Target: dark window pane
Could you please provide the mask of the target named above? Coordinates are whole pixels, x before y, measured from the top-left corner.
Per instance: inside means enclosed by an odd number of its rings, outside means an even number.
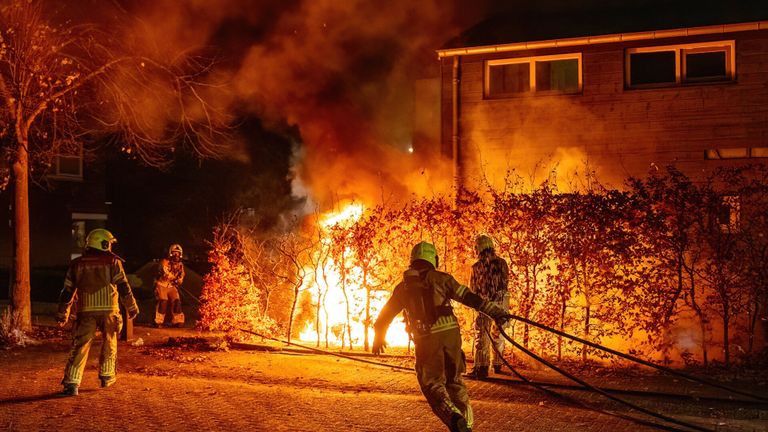
[[[536,91],[556,91],[569,93],[578,91],[579,78],[578,73],[578,59],[567,59],[569,60],[539,61],[536,62]]]
[[[686,80],[722,80],[727,79],[726,70],[726,54],[723,50],[718,52],[692,53],[686,53]]]
[[[663,51],[661,52],[639,53],[630,54],[630,85],[676,83],[676,74],[675,51]]]
[[[516,64],[510,64],[490,66],[489,71],[489,95],[499,95],[526,92],[530,90],[529,63],[518,63]]]
[[[80,157],[58,156],[58,174],[68,176],[81,176],[80,167]]]

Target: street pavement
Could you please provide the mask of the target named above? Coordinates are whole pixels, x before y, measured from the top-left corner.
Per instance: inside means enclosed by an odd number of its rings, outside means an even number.
[[[99,389],[97,362],[100,341],[94,343],[78,397],[59,397],[60,382],[68,350],[68,340],[64,335],[52,336],[37,346],[0,351],[3,378],[0,387],[0,430],[6,431],[224,431],[446,431],[433,415],[421,394],[413,373],[353,361],[347,359],[292,350],[247,350],[209,351],[217,339],[188,329],[153,329],[137,327],[135,337],[141,337],[143,344],[137,346],[121,341],[118,353],[118,380],[114,387]],[[659,430],[623,418],[574,405],[528,386],[467,380],[475,414],[475,431],[604,431],[609,432]],[[768,431],[768,406],[652,398],[632,397],[633,401],[675,417],[716,431]],[[576,391],[558,390],[588,406],[624,415],[630,411],[593,394]],[[200,338],[175,340],[195,343],[167,344],[169,337]]]

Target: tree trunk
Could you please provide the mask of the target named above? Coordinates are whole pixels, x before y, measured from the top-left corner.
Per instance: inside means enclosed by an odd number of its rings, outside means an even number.
[[[11,305],[12,315],[18,320],[15,324],[22,330],[31,330],[31,299],[30,276],[30,246],[29,215],[28,144],[26,135],[18,137],[16,159],[12,166],[14,197],[13,209],[14,215],[14,276],[11,294]]]
[[[725,366],[728,368],[730,367],[730,355],[729,332],[729,302],[726,298],[723,305],[723,341]]]
[[[703,366],[708,368],[708,353],[706,339],[706,320],[703,311],[696,301],[695,281],[692,270],[689,271],[691,305],[695,312],[699,321],[701,338],[702,358]]]
[[[584,339],[587,340],[589,339],[590,315],[591,310],[588,304],[585,308],[584,332]],[[583,345],[582,352],[582,360],[585,364],[587,361],[587,352],[588,350],[587,345]]]
[[[370,350],[368,329],[369,329],[371,319],[370,315],[371,295],[371,290],[367,282],[367,270],[364,270],[362,279],[363,285],[366,292],[365,310],[364,325],[364,349],[366,352]]]
[[[748,331],[749,335],[748,344],[748,353],[752,353],[754,349],[755,332],[756,332],[757,317],[759,316],[760,310],[760,303],[755,299],[752,306],[753,306],[749,320],[749,327]]]
[[[301,283],[295,284],[294,292],[294,296],[292,304],[289,318],[289,322],[287,334],[287,340],[290,344],[291,340],[292,327],[299,293],[301,285]]]
[[[262,284],[264,288],[265,295],[264,306],[264,310],[263,314],[265,317],[269,316],[268,314],[268,310],[270,303],[270,298],[272,291],[272,289],[268,289],[266,285]]]
[[[323,310],[325,321],[324,330],[325,348],[329,347],[329,318],[326,304],[327,294],[329,288],[326,286],[326,290],[323,296],[323,300],[322,302],[323,306]]]
[[[706,340],[706,324],[702,316],[700,319],[700,331],[702,340],[701,344],[702,348],[702,360],[704,368],[708,368],[708,348]]]
[[[345,273],[342,277],[342,282],[341,287],[343,295],[345,300],[346,312],[346,329],[349,341],[349,347],[351,351],[352,349],[351,321],[350,316],[351,314],[350,309],[350,305],[348,295],[346,288],[346,277]],[[342,343],[342,349],[343,347],[343,341]]]
[[[564,325],[566,313],[566,303],[564,299],[562,302],[559,331],[564,332]],[[558,352],[557,357],[558,361],[562,361],[562,349],[563,337],[560,335],[558,335]]]
[[[316,282],[318,286],[318,301],[316,309],[316,337],[317,335],[316,347],[320,348],[321,342],[321,336],[320,315],[322,307],[322,301],[323,297],[321,289],[319,288],[319,284],[316,279]]]

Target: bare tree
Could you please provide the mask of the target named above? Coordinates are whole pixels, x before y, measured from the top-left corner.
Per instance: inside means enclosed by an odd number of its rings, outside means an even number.
[[[44,14],[49,11],[39,0],[11,0],[0,7],[0,139],[10,166],[5,181],[13,186],[14,234],[14,276],[11,307],[20,317],[19,327],[27,330],[31,325],[30,280],[29,187],[31,167],[40,167],[34,171],[45,174],[55,156],[80,151],[83,145],[112,137],[123,152],[153,166],[162,166],[168,163],[177,146],[182,145],[201,156],[212,156],[220,153],[219,127],[224,115],[207,104],[205,95],[210,89],[203,81],[212,64],[185,52],[173,59],[159,59],[142,53],[106,34],[93,25],[56,24]]]
[[[293,296],[290,313],[287,331],[287,339],[290,344],[294,319],[296,312],[296,308],[299,296],[305,280],[308,275],[309,269],[306,265],[309,261],[309,256],[312,252],[315,246],[312,239],[299,233],[289,231],[277,236],[274,240],[274,248],[284,261],[285,265],[280,267],[284,270],[276,274],[277,277],[290,285],[293,289]]]

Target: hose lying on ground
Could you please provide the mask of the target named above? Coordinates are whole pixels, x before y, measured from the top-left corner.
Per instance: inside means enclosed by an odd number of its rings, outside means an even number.
[[[674,424],[695,430],[705,432],[713,432],[712,430],[690,423],[673,418],[642,407],[610,394],[600,388],[596,387],[565,371],[527,349],[508,336],[504,330],[500,328],[500,334],[514,346],[530,357],[562,375],[590,390],[639,412]],[[663,425],[644,421],[633,417],[594,408],[581,403],[577,402],[582,407],[615,416],[645,425],[667,430],[676,430]],[[503,357],[494,346],[494,349],[507,366],[519,377],[528,383],[533,384],[516,371]],[[559,393],[534,385],[550,394],[553,393],[563,397]],[[487,328],[486,331],[490,339],[491,336]]]
[[[510,319],[522,322],[552,333],[556,334],[586,345],[634,362],[684,378],[688,380],[724,390],[761,401],[768,401],[768,398],[730,387],[724,384],[698,377],[653,363],[625,353],[600,345],[531,320],[513,314],[508,315]],[[505,335],[508,340],[509,338]]]

